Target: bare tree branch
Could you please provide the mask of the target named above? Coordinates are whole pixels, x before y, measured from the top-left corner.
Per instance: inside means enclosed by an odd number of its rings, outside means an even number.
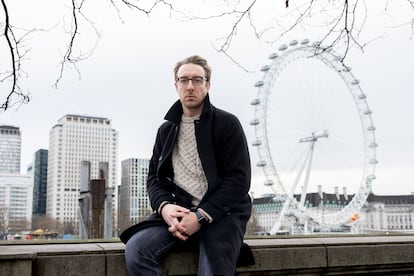
[[[54,84],[54,86],[57,90],[59,83],[62,79],[66,67],[72,67],[77,73],[80,80],[81,74],[77,66],[80,61],[87,59],[93,54],[98,44],[99,39],[101,35],[95,26],[95,24],[82,12],[82,8],[86,0],[81,0],[80,5],[77,4],[76,0],[71,0],[71,16],[73,21],[71,29],[68,31],[70,35],[69,41],[67,46],[66,51],[61,60],[60,65],[59,75]],[[79,17],[83,18],[89,25],[94,30],[96,37],[94,45],[92,48],[84,53],[80,53],[76,55],[73,54],[75,43],[79,34]]]
[[[0,110],[7,110],[12,104],[12,100],[13,96],[17,96],[20,102],[24,103],[29,101],[29,95],[22,92],[18,84],[20,69],[21,71],[21,60],[23,56],[20,52],[19,47],[20,40],[17,39],[14,34],[9,20],[9,15],[7,7],[5,0],[1,0],[2,6],[5,16],[5,21],[4,25],[3,34],[6,40],[10,54],[10,60],[11,72],[6,72],[4,78],[0,79],[0,83],[3,83],[11,79],[11,87],[8,94],[2,102],[0,108]]]
[[[366,23],[368,11],[365,1],[355,0],[322,0],[318,1],[312,0],[301,1],[297,0],[273,1],[241,0],[202,1],[205,6],[215,2],[220,4],[212,9],[186,10],[189,5],[172,4],[172,0],[106,0],[117,14],[119,19],[124,22],[121,15],[122,9],[128,9],[149,17],[158,6],[166,7],[169,11],[170,17],[174,16],[183,21],[200,20],[209,21],[215,20],[230,21],[223,30],[224,34],[218,34],[215,49],[244,71],[249,72],[238,58],[232,54],[232,49],[238,44],[236,38],[241,30],[246,31],[245,27],[262,43],[273,45],[286,35],[298,29],[305,32],[309,28],[319,28],[322,34],[315,55],[330,49],[340,50],[342,61],[347,57],[353,46],[362,51],[368,44],[384,36],[384,33],[365,42],[360,40],[360,35]],[[21,30],[12,25],[6,0],[0,0],[5,17],[0,19],[0,41],[4,41],[7,46],[9,65],[5,72],[0,72],[0,84],[7,88],[6,96],[0,95],[0,110],[6,110],[16,103],[25,103],[30,100],[29,93],[23,93],[20,80],[25,73],[22,67],[22,61],[29,50],[22,43],[35,29],[30,30],[21,35]],[[70,0],[71,24],[67,31],[68,35],[68,40],[59,63],[59,73],[53,87],[57,88],[62,79],[67,68],[75,69],[80,79],[82,74],[78,68],[79,62],[89,58],[94,52],[101,36],[95,24],[89,17],[88,9],[84,6],[93,2],[87,0]],[[414,0],[396,1],[386,0],[384,9],[387,13],[391,4],[410,8],[413,13],[409,20],[392,27],[410,26],[411,36],[414,37]],[[80,43],[84,33],[92,30],[96,36],[92,46],[85,50],[85,45]],[[279,5],[268,18],[263,18],[263,8],[267,8],[269,4]],[[324,23],[315,23],[315,19],[319,20],[325,18]],[[196,12],[204,13],[209,10],[208,14],[201,15]]]

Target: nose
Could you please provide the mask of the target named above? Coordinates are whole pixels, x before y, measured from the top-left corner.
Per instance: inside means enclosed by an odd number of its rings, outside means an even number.
[[[193,84],[192,79],[189,79],[187,87],[187,89],[194,89],[194,85]]]

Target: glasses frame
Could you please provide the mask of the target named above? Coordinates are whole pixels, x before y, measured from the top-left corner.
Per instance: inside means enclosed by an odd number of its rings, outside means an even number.
[[[178,77],[176,81],[177,85],[181,87],[187,87],[189,85],[189,81],[191,81],[194,87],[195,86],[201,86],[204,82],[208,80],[207,77],[204,77],[196,76],[191,78],[183,77]],[[200,79],[200,83],[194,81],[193,79]],[[184,81],[185,83],[180,82],[180,81]]]

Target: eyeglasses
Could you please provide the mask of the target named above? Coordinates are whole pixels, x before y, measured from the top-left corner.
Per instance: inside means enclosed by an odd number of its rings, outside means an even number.
[[[207,79],[206,77],[195,77],[191,78],[183,77],[179,77],[181,78],[177,78],[177,82],[179,86],[184,87],[188,86],[190,80],[191,80],[193,85],[196,86],[201,86],[203,84],[204,80],[208,80]]]

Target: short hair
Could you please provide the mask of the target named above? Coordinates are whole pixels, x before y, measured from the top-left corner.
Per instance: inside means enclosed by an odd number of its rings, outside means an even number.
[[[211,68],[208,64],[207,60],[198,55],[195,55],[188,57],[176,63],[175,67],[174,68],[174,77],[176,81],[177,79],[177,73],[180,67],[185,64],[193,64],[201,66],[204,69],[205,73],[205,77],[207,78],[207,82],[210,82],[211,78],[211,74],[212,72]]]

